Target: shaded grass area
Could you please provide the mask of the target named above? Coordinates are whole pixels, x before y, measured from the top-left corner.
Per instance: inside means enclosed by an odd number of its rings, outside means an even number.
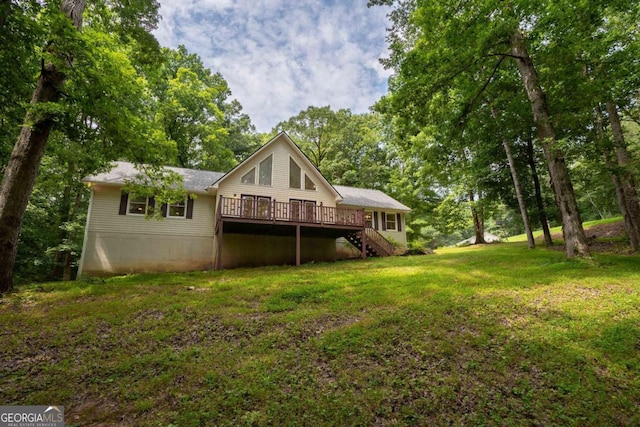
[[[609,218],[584,222],[583,226],[585,230],[591,227],[602,225],[612,224],[620,222],[624,219],[620,216]],[[525,233],[522,234],[508,237],[505,241],[512,242],[527,242],[527,237]],[[533,233],[534,239],[537,241],[543,242],[544,238],[542,230],[534,230]],[[562,227],[560,226],[550,228],[550,233],[553,235],[559,235],[561,242],[562,231]]]
[[[315,265],[179,274],[137,275],[109,279],[105,281],[45,284],[23,287],[1,300],[0,401],[4,404],[64,404],[67,424],[86,425],[570,425],[640,425],[640,257],[603,254],[590,261],[566,260],[561,253],[539,249],[529,251],[521,243],[439,250],[434,256],[401,257]]]

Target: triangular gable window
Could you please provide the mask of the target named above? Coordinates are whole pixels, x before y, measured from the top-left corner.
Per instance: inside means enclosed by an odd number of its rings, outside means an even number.
[[[316,190],[316,185],[313,180],[310,179],[308,175],[305,174],[305,189],[308,190]]]
[[[254,166],[249,172],[242,176],[241,181],[242,183],[247,184],[255,184],[255,181],[256,169]]]

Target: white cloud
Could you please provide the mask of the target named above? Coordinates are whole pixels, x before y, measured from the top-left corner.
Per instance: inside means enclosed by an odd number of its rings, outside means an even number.
[[[389,72],[379,64],[378,58],[386,56],[385,34],[388,23],[385,16],[387,9],[379,7],[366,8],[366,0],[350,2],[302,0],[160,0],[163,18],[155,35],[163,46],[175,47],[182,43],[190,51],[199,54],[207,67],[222,74],[229,84],[235,98],[239,100],[259,131],[267,132],[279,122],[287,119],[310,106],[330,105],[333,109],[350,108],[355,112],[364,112],[385,93]]]

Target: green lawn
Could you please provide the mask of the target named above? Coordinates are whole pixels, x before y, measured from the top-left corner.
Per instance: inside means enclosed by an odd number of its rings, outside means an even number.
[[[589,221],[585,221],[582,226],[586,229],[592,226],[596,225],[616,223],[622,221],[622,216],[613,217],[604,219]],[[511,242],[527,242],[527,237],[525,233],[522,234],[511,236],[506,239],[506,241]],[[535,240],[543,240],[543,234],[542,230],[537,230],[532,232]],[[562,234],[562,229],[561,225],[556,227],[551,227],[550,230],[551,234]]]
[[[63,404],[68,425],[149,425],[153,426],[254,425],[544,425],[581,426],[640,425],[640,256],[601,255],[590,261],[566,261],[562,252],[543,249],[529,250],[521,243],[439,250],[432,256],[400,257],[313,265],[180,274],[137,275],[110,279],[106,281],[42,284],[21,288],[1,300],[0,397],[1,404]]]

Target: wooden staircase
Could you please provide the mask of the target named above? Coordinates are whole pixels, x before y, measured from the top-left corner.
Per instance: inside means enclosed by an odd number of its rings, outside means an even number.
[[[392,256],[394,251],[393,246],[384,236],[374,229],[368,227],[365,229],[366,237],[366,254],[368,257],[383,256]],[[358,233],[353,233],[346,236],[347,241],[348,241],[359,250],[362,251],[362,232],[356,232]]]

